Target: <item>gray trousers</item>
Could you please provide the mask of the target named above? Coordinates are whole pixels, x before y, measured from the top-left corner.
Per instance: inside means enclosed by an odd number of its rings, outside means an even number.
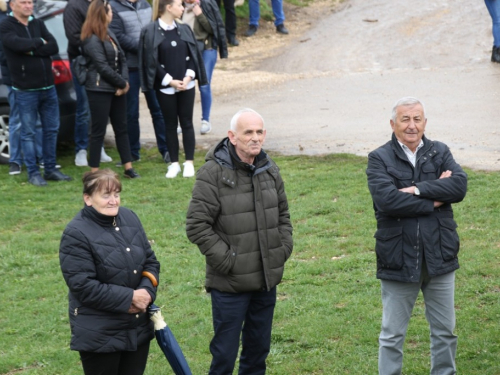
[[[379,339],[379,375],[400,375],[402,371],[403,355],[403,347],[408,325],[419,291],[422,290],[425,304],[425,314],[430,327],[431,348],[431,375],[449,375],[456,374],[455,357],[457,345],[457,337],[453,333],[455,326],[454,291],[455,272],[436,277],[429,277],[424,263],[419,283],[406,283],[394,281],[381,280],[383,312],[381,333]]]

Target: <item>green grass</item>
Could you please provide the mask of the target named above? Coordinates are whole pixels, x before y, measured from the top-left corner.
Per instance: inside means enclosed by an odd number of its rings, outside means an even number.
[[[284,280],[278,289],[278,299],[272,337],[272,348],[268,360],[268,374],[286,375],[305,374],[375,374],[377,370],[378,337],[381,317],[380,287],[375,275],[374,239],[375,223],[365,175],[366,158],[347,155],[331,155],[318,157],[274,155],[285,180],[294,229],[295,250],[286,267]],[[61,233],[65,226],[83,205],[80,178],[84,169],[74,167],[72,152],[61,151],[59,161],[75,181],[68,183],[49,183],[49,188],[37,188],[26,184],[26,174],[8,177],[7,166],[0,166],[0,192],[2,199],[0,214],[0,374],[26,374],[69,375],[82,373],[77,353],[69,350],[70,334],[68,320],[66,289],[59,267],[58,250]],[[211,358],[208,347],[212,332],[210,300],[204,291],[204,258],[185,236],[185,216],[194,179],[165,179],[166,167],[155,150],[143,151],[142,161],[135,165],[143,179],[123,181],[122,204],[134,210],[140,217],[162,266],[161,281],[157,303],[163,307],[163,314],[182,347],[194,374],[207,374]],[[454,207],[461,237],[460,268],[456,282],[457,332],[459,338],[457,364],[460,373],[470,375],[500,375],[498,325],[500,318],[499,194],[500,174],[469,171],[469,192],[464,202]],[[411,322],[405,347],[404,374],[429,374],[429,335],[422,301],[419,297]],[[151,350],[146,375],[173,373],[155,343]],[[195,161],[198,167],[203,163],[204,153],[197,153]],[[116,149],[108,152],[117,160]]]

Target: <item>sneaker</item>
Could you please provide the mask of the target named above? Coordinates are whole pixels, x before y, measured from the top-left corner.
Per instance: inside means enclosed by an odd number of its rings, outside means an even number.
[[[170,156],[168,151],[167,150],[163,156],[163,159],[167,164],[171,162]]]
[[[172,163],[168,168],[168,170],[165,176],[167,178],[174,178],[181,172],[181,168],[178,162],[174,163]]]
[[[250,25],[245,33],[246,38],[247,37],[250,37],[254,35],[257,31],[258,30],[258,26],[254,25]]]
[[[183,173],[183,177],[190,178],[188,177],[193,177],[195,174],[194,164],[192,163],[184,162],[186,163],[183,163],[184,168]]]
[[[39,173],[35,173],[30,177],[29,178],[28,182],[33,185],[36,186],[42,187],[43,186],[47,186],[47,183]]]
[[[46,168],[44,166],[44,162],[40,162],[39,164],[39,168],[42,169]],[[61,165],[57,164],[55,166],[56,169],[61,169]]]
[[[179,125],[177,128],[177,133],[178,135],[182,133],[182,129]]]
[[[140,178],[141,176],[132,168],[131,168],[124,171],[124,176],[128,178],[134,179],[135,178]]]
[[[289,35],[289,33],[288,29],[283,25],[285,24],[281,24],[281,25],[276,26],[276,32],[287,35],[288,33]]]
[[[88,166],[87,155],[87,151],[84,149],[82,149],[78,151],[75,157],[75,165],[77,166],[84,167]]]
[[[118,162],[114,165],[117,167],[122,167],[123,165],[121,161]],[[136,159],[132,158],[132,161],[133,163],[138,162],[141,160],[140,158]]]
[[[45,180],[58,181],[71,181],[74,179],[73,178],[69,176],[64,174],[58,170],[57,169],[55,170],[49,174],[44,174],[44,176]]]
[[[21,173],[21,166],[14,162],[10,162],[12,163],[9,163],[9,175],[17,175]]]
[[[104,147],[102,147],[101,152],[100,161],[101,163],[105,163],[112,162],[112,158],[108,155],[106,153]]]
[[[202,123],[200,131],[201,135],[209,133],[211,130],[211,123],[205,120],[202,120],[201,125]]]

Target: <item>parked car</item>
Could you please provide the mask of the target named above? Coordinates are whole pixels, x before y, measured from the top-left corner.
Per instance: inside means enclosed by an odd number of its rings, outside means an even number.
[[[60,124],[58,139],[60,141],[69,141],[73,139],[76,107],[76,95],[73,84],[67,52],[67,46],[68,42],[65,35],[63,20],[63,11],[68,2],[59,0],[39,0],[35,3],[34,10],[34,16],[39,19],[43,20],[49,31],[56,38],[59,48],[59,54],[52,57],[52,69],[57,92],[59,100]],[[8,128],[9,120],[9,104],[7,99],[8,89],[1,81],[0,75],[0,164],[6,164],[9,160],[9,132]]]

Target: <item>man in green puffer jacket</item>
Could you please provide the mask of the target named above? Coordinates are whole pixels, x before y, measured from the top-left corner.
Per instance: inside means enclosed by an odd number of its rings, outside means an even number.
[[[195,243],[206,258],[206,290],[211,293],[214,333],[210,348],[213,358],[209,374],[232,374],[237,356],[240,336],[242,332],[242,351],[240,359],[239,374],[265,374],[266,366],[265,362],[270,349],[272,321],[276,299],[276,287],[282,279],[285,263],[293,250],[292,229],[283,180],[276,165],[261,148],[266,134],[262,117],[252,109],[243,109],[233,116],[228,136],[208,152],[205,165],[199,169],[187,215],[186,232],[191,242]]]

